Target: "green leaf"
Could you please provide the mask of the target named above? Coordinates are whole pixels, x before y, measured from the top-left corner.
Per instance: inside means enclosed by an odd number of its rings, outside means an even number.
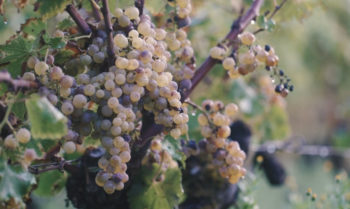
[[[2,158],[0,158],[0,202],[3,201],[7,201],[12,198],[13,198],[17,201],[21,201],[22,197],[23,196],[29,192],[31,186],[32,186],[36,183],[35,179],[33,175],[19,168],[7,164],[7,160]]]
[[[257,25],[261,28],[266,29],[267,29],[267,26],[266,19],[265,15],[259,15],[256,20]]]
[[[36,4],[38,4],[38,11],[43,18],[44,19],[46,19],[54,16],[63,11],[68,4],[72,2],[68,0],[37,0]]]
[[[178,168],[173,168],[169,169],[163,174],[165,178],[160,181],[156,181],[156,175],[158,175],[160,170],[159,165],[153,163],[152,167],[142,167],[141,170],[137,176],[134,183],[128,193],[128,200],[130,204],[130,209],[172,209],[178,205],[183,195],[181,172]]]
[[[62,190],[64,188],[66,180],[66,177],[64,173],[56,170],[52,171],[51,171],[40,174],[38,186],[35,191],[35,194],[41,196],[52,196],[56,194]]]
[[[4,83],[0,83],[0,98],[2,96],[7,92],[8,88],[6,84]]]
[[[34,138],[41,139],[59,139],[64,136],[67,132],[67,118],[57,109],[44,97],[40,97],[40,96],[36,94],[32,94],[30,98],[25,101],[26,109],[27,107],[28,116],[31,126],[31,132]]]
[[[182,151],[181,152],[181,147],[180,140],[177,140],[173,138],[170,136],[166,136],[162,143],[163,147],[163,149],[167,151],[172,157],[175,160],[180,163],[181,163],[182,167],[185,167],[185,163],[186,157]]]
[[[65,63],[72,58],[73,55],[75,54],[74,51],[67,49],[63,49],[62,51],[61,49],[59,53],[58,51],[58,53],[55,57],[55,64],[60,66],[64,66]]]
[[[30,18],[22,25],[21,26],[22,30],[21,31],[25,34],[34,36],[38,36],[42,31],[46,30],[46,23],[39,19],[35,18]]]
[[[64,47],[66,43],[65,42],[61,37],[53,37],[55,38],[50,37],[46,34],[44,34],[43,37],[44,40],[47,45],[54,49],[59,49]]]
[[[8,64],[3,68],[7,68],[12,77],[17,77],[21,71],[21,67],[23,62],[31,55],[32,51],[33,42],[25,39],[21,37],[16,38],[18,39],[13,40],[7,44],[3,45],[0,45],[0,51],[2,51],[4,56],[0,60],[0,64]]]
[[[68,19],[65,19],[58,24],[58,29],[63,30],[67,29],[75,25],[75,24],[72,20],[67,18]]]
[[[267,30],[271,32],[272,31],[275,29],[276,25],[275,21],[271,19],[270,18],[267,22]]]

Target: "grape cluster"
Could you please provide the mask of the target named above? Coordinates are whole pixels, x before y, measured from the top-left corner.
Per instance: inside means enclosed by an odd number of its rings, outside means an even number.
[[[274,84],[276,79],[280,81],[275,86],[275,92],[279,94],[284,97],[288,96],[289,91],[293,91],[294,87],[291,83],[291,79],[286,75],[283,70],[279,69],[278,68],[279,57],[276,54],[274,48],[268,45],[263,46],[259,45],[253,45],[256,40],[255,35],[249,32],[244,32],[239,35],[240,43],[244,46],[248,47],[248,50],[244,49],[240,50],[239,54],[233,50],[230,51],[228,47],[223,44],[222,45],[213,47],[210,51],[210,55],[213,59],[220,60],[224,69],[228,71],[229,77],[233,79],[237,78],[241,75],[245,75],[254,71],[258,68],[259,65],[265,65],[265,69],[271,72],[271,77]]]
[[[205,139],[201,140],[197,146],[194,141],[190,141],[184,148],[184,153],[187,155],[196,155],[202,150],[213,155],[213,163],[218,167],[220,175],[224,178],[228,179],[230,183],[234,184],[238,182],[240,178],[244,175],[246,171],[243,167],[243,163],[247,155],[240,149],[238,142],[227,139],[231,133],[230,125],[234,116],[238,110],[237,104],[231,103],[225,106],[221,101],[204,100],[202,104],[203,113],[198,115],[198,122],[201,127],[201,134]]]
[[[100,169],[95,179],[97,185],[103,187],[107,194],[112,194],[116,190],[122,190],[129,178],[127,174],[127,164],[131,159],[131,146],[140,134],[140,126],[144,110],[152,114],[156,123],[164,126],[166,132],[176,139],[188,132],[187,123],[189,119],[186,108],[181,100],[181,95],[191,88],[191,79],[194,74],[195,66],[193,49],[184,29],[156,28],[148,15],[141,15],[137,7],[130,7],[125,9],[116,8],[111,19],[113,27],[113,48],[115,57],[113,65],[108,64],[110,60],[108,51],[110,46],[105,28],[104,22],[98,22],[97,31],[90,39],[77,43],[81,49],[81,53],[71,59],[61,66],[55,64],[53,52],[49,52],[43,61],[36,57],[30,57],[27,61],[28,72],[24,73],[23,79],[32,81],[36,80],[43,84],[40,93],[44,96],[68,118],[68,133],[62,140],[62,150],[69,154],[78,150],[86,137],[90,137],[98,140],[107,153],[97,162]],[[177,15],[181,18],[187,18],[191,8],[189,0],[178,0],[175,5],[179,8]],[[171,159],[168,153],[155,147],[156,139],[152,142],[151,151],[153,158]],[[64,38],[69,33],[57,30],[53,35]],[[13,140],[10,135],[7,141],[8,146],[16,146],[17,140]],[[20,143],[26,140],[21,138]]]

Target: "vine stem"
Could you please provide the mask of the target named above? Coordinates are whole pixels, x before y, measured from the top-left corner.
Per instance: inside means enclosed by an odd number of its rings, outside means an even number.
[[[92,31],[88,24],[86,22],[81,16],[75,7],[71,4],[66,7],[66,10],[72,18],[77,25],[81,32],[86,35],[90,34]]]
[[[135,7],[137,7],[139,11],[139,12],[140,17],[143,13],[144,6],[145,0],[135,0]]]
[[[9,115],[10,115],[12,108],[14,104],[14,102],[10,102],[12,103],[9,103],[3,119],[0,124],[0,129],[1,131],[4,126],[5,125],[7,124]],[[15,99],[17,96],[16,94]]]
[[[113,28],[111,23],[109,7],[108,6],[108,0],[102,0],[102,4],[103,6],[101,9],[101,11],[104,17],[105,27],[105,28],[107,35],[107,46],[108,62],[109,66],[112,66],[114,63],[115,55],[114,51],[113,36],[112,31],[113,33]]]
[[[9,72],[5,71],[0,71],[0,80],[1,84],[3,82],[8,84],[16,91],[21,88],[31,89],[34,88],[38,88],[39,86],[39,84],[37,82],[24,80],[22,79],[13,79],[10,74]]]

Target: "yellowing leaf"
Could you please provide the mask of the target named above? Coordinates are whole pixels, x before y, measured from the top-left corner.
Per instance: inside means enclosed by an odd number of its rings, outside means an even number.
[[[57,109],[48,101],[46,97],[41,97],[37,94],[33,94],[30,98],[26,100],[25,104],[27,109],[28,114],[28,118],[30,122],[31,126],[31,132],[34,138],[39,139],[59,139],[67,134],[67,118]]]

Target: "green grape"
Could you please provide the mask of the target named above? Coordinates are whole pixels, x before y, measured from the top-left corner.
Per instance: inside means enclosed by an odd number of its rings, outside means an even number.
[[[18,130],[16,134],[16,137],[19,142],[23,144],[25,144],[29,142],[31,137],[31,135],[29,131],[25,128],[22,128]]]
[[[65,152],[69,154],[74,153],[76,150],[76,146],[74,142],[70,141],[66,142],[62,145],[64,146],[62,147]]]

